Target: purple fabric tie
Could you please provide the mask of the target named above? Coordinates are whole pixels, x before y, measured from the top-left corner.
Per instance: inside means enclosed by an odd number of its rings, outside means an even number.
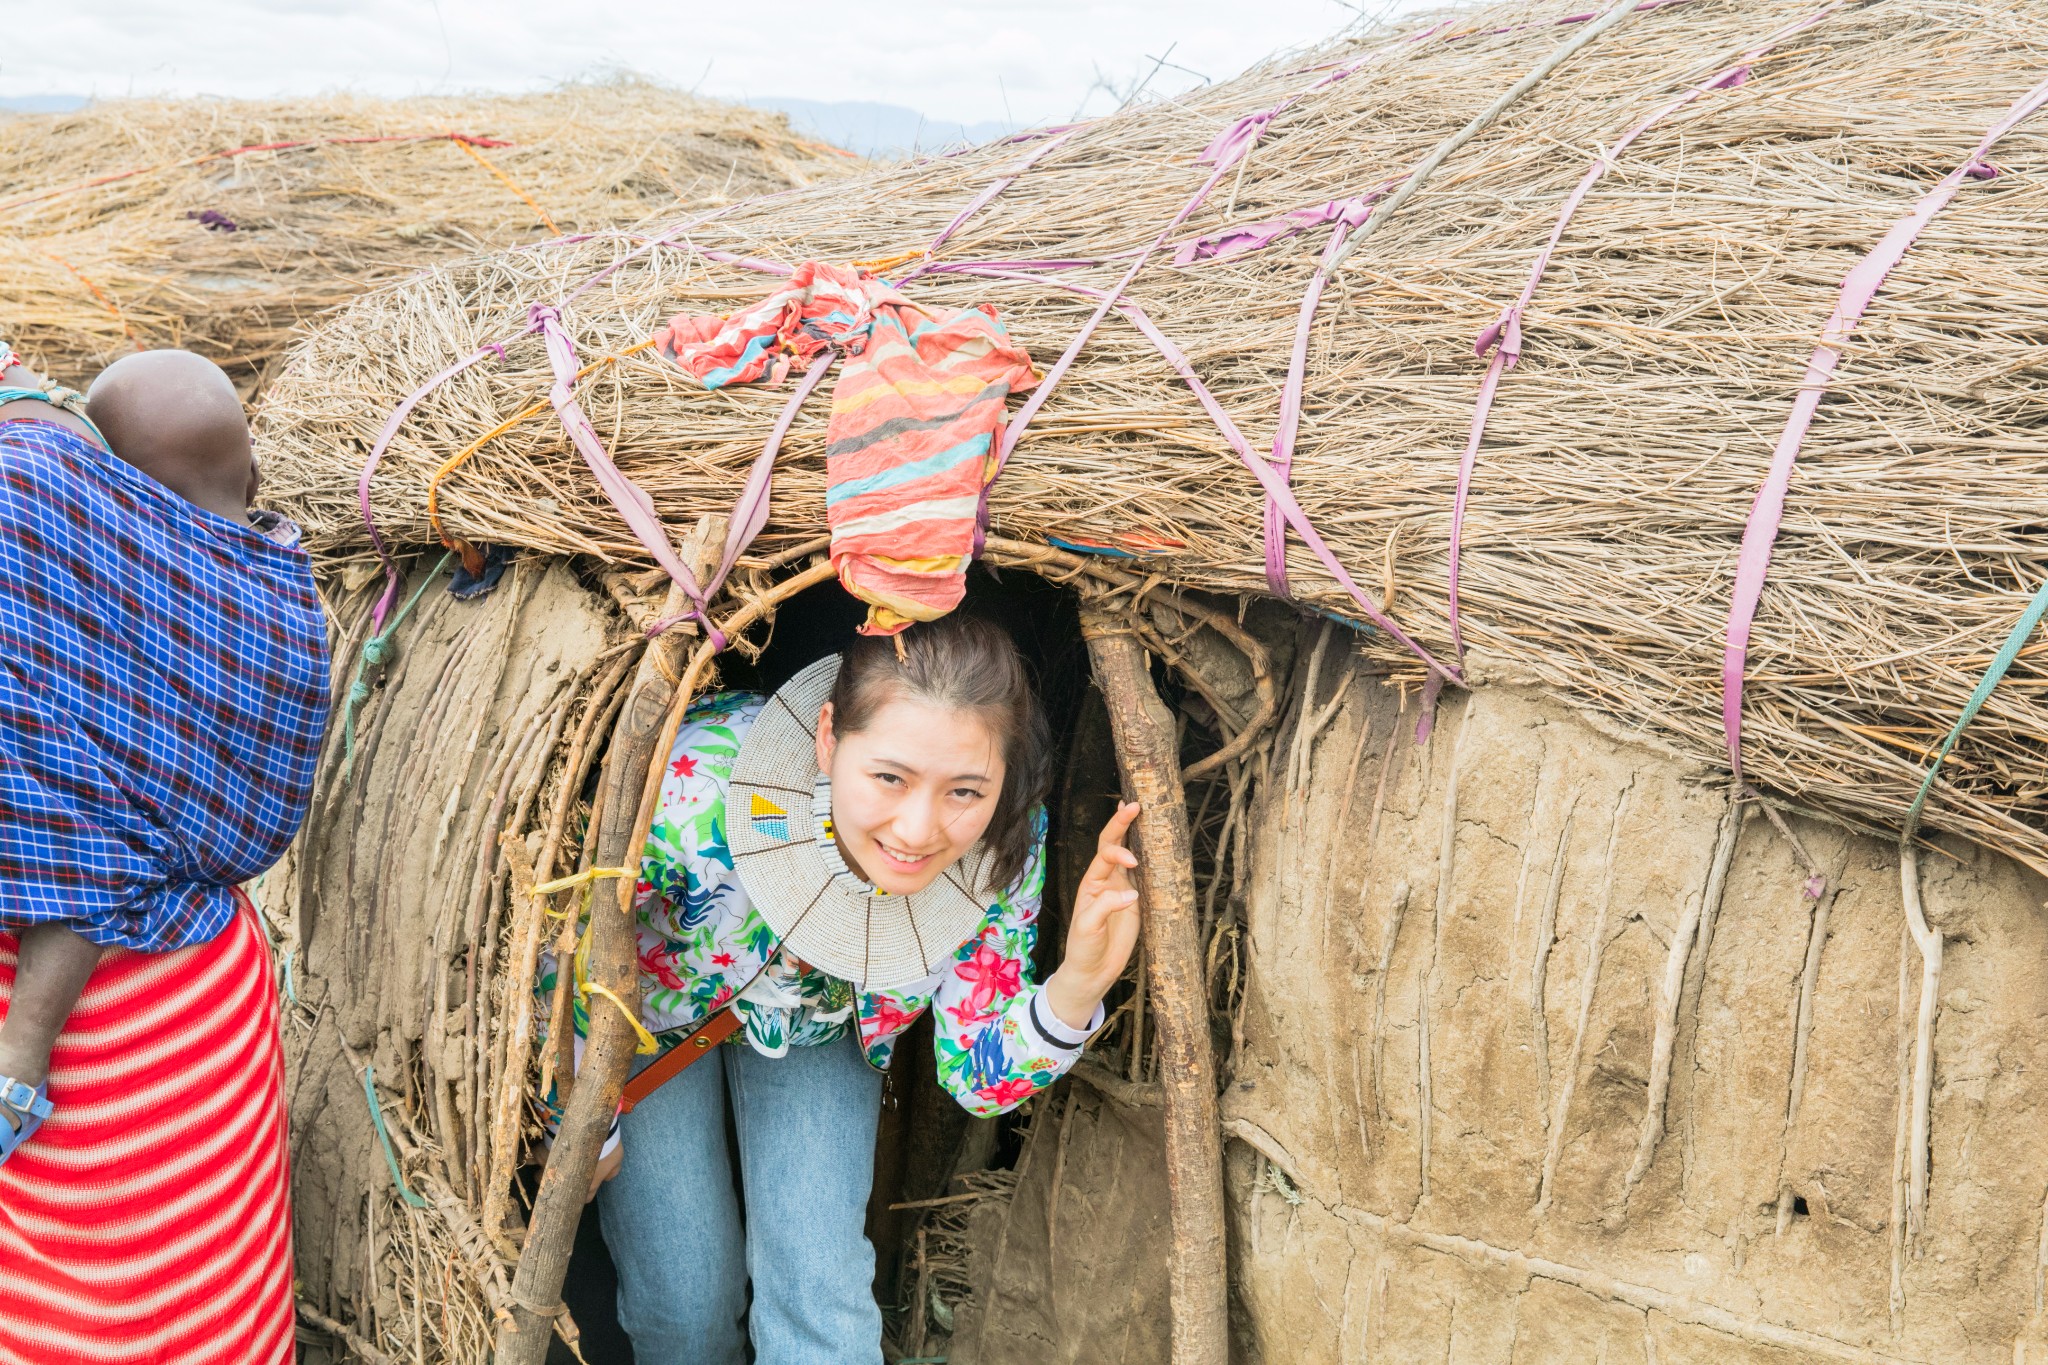
[[[1238,226],[1185,242],[1173,255],[1174,264],[1184,267],[1205,260],[1219,260],[1266,248],[1279,241],[1327,223],[1341,222],[1353,227],[1365,219],[1375,196],[1354,196],[1296,210],[1282,217]]]
[[[1456,482],[1448,548],[1448,603],[1449,627],[1456,658],[1462,663],[1465,653],[1461,616],[1460,578],[1462,534],[1476,459],[1502,376],[1517,364],[1522,350],[1522,319],[1570,222],[1595,185],[1634,141],[1657,124],[1710,92],[1738,87],[1747,80],[1751,67],[1784,40],[1818,24],[1847,2],[1836,0],[1815,13],[1778,30],[1736,57],[1734,64],[1660,106],[1626,132],[1589,167],[1561,207],[1559,215],[1517,299],[1476,338],[1475,354],[1484,360],[1491,351],[1492,359],[1482,380]]]
[[[1255,452],[1232,419],[1202,382],[1186,354],[1135,304],[1089,286],[1059,281],[1050,282],[1073,293],[1109,301],[1150,341],[1191,390],[1234,452],[1261,484],[1274,505],[1370,621],[1410,651],[1430,670],[1432,677],[1461,682],[1456,670],[1441,663],[1390,619],[1364,594],[1313,526],[1288,487],[1268,461]],[[1035,277],[992,267],[961,265],[959,271],[989,278],[1030,279]]]
[[[385,573],[386,586],[372,612],[373,631],[380,631],[400,589],[400,575],[388,545],[375,523],[370,494],[373,477],[393,439],[413,409],[443,383],[471,367],[486,356],[496,354],[502,362],[507,346],[541,329],[531,308],[527,326],[499,341],[481,344],[473,353],[436,373],[399,403],[387,419],[366,458],[358,482],[359,511]],[[559,310],[636,259],[663,246],[673,244],[686,233],[741,207],[740,202],[686,220],[658,235],[643,239],[634,250],[596,272],[551,305],[535,305]],[[743,203],[757,204],[795,191],[783,191]],[[556,245],[593,238],[595,234],[538,245]]]
[[[1739,787],[1742,779],[1740,753],[1744,669],[1750,633],[1782,517],[1793,466],[1849,336],[1888,275],[1934,216],[1951,201],[1964,181],[1997,174],[1986,159],[1992,147],[2022,121],[2048,103],[2048,79],[2016,100],[2005,116],[1986,133],[1970,156],[1926,193],[1846,277],[1837,306],[1824,327],[1744,531],[1727,628],[1723,667],[1723,721],[1732,772]]]

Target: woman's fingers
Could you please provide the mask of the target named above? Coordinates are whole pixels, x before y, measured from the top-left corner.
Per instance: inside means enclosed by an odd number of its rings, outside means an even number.
[[[1125,883],[1121,873],[1137,867],[1137,857],[1123,842],[1139,808],[1136,802],[1120,802],[1117,809],[1100,833],[1096,854],[1084,876],[1084,885],[1114,885]]]
[[[1130,826],[1139,812],[1139,803],[1132,801],[1120,801],[1116,810],[1104,827],[1098,841],[1098,856],[1114,847],[1128,853],[1128,849],[1123,849],[1123,843]]]
[[[1099,887],[1085,891],[1077,900],[1070,936],[1098,936],[1111,933],[1113,916],[1136,911],[1140,892],[1127,886],[1117,887]]]

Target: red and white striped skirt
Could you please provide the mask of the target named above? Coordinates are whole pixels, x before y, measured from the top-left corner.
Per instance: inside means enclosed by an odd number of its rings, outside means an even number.
[[[267,945],[246,901],[228,929],[211,943],[155,956],[116,950],[103,956],[57,1045],[48,1086],[54,1114],[0,1169],[0,1363],[23,1365],[290,1365],[295,1350],[286,1135],[277,1004]],[[0,934],[0,1016],[11,992],[16,962],[15,939]]]

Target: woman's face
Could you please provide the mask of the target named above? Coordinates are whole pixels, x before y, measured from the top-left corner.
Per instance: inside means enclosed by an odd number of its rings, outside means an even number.
[[[992,819],[1006,772],[998,737],[976,712],[933,706],[901,694],[878,708],[864,730],[836,735],[831,704],[822,707],[817,733],[817,763],[832,781],[832,821],[840,853],[863,879],[889,893],[907,896],[926,888],[979,840]]]

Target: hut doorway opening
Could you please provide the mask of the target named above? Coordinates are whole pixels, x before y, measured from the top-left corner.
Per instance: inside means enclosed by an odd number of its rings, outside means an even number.
[[[927,1014],[898,1042],[897,1061],[885,1080],[867,1232],[877,1251],[876,1296],[882,1305],[895,1359],[906,1354],[914,1315],[935,1311],[945,1320],[967,1290],[962,1252],[944,1233],[933,1238],[932,1214],[972,1203],[979,1190],[1006,1190],[1039,1099],[1014,1112],[987,1119],[973,1118],[939,1085],[931,1067],[932,1025]],[[1090,685],[1088,658],[1073,594],[1027,571],[1004,572],[975,567],[962,608],[998,622],[1013,636],[1026,661],[1051,731],[1054,768],[1048,802],[1047,881],[1034,966],[1041,981],[1058,962],[1073,886],[1092,856],[1094,835],[1117,800],[1118,779],[1103,706]],[[830,581],[806,590],[780,606],[755,658],[734,652],[720,667],[719,687],[770,693],[818,658],[846,647],[867,607]],[[616,1318],[617,1281],[594,1202],[580,1220],[562,1298],[576,1322],[584,1357],[594,1365],[629,1365],[632,1347]],[[550,1347],[549,1365],[574,1365],[575,1357],[559,1337]],[[521,1174],[530,1200],[540,1167],[531,1165]],[[736,1185],[740,1167],[728,1110],[728,1136]],[[1114,1010],[1131,991],[1127,982],[1107,1004]],[[963,1222],[959,1217],[943,1221],[947,1231]]]
[[[404,573],[395,613],[376,625],[377,576],[344,566],[325,584],[337,630],[337,682],[348,696],[304,838],[261,893],[289,967],[290,1078],[302,1317],[317,1333],[367,1344],[417,1338],[429,1360],[489,1360],[541,1222],[533,1097],[547,1089],[550,1047],[534,1042],[536,957],[613,884],[534,887],[599,867],[607,779],[622,746],[661,585],[562,558],[516,559],[491,594],[462,602],[446,591],[448,561],[421,555]],[[1003,623],[1027,657],[1054,739],[1046,879],[1035,964],[1042,980],[1061,953],[1071,892],[1130,773],[1119,766],[1125,739],[1104,699],[1101,633],[1107,620],[1170,748],[1186,766],[1192,869],[1207,892],[1201,923],[1222,1042],[1243,978],[1231,877],[1219,877],[1221,844],[1243,840],[1255,735],[1274,729],[1273,657],[1253,638],[1292,639],[1255,606],[1250,629],[1231,606],[1178,593],[1104,562],[991,540],[992,567],[973,570],[966,607]],[[1109,1130],[1066,1084],[995,1120],[972,1120],[935,1081],[928,1022],[906,1040],[886,1091],[868,1228],[877,1249],[877,1293],[898,1356],[942,1352],[957,1317],[978,1314],[968,1258],[1021,1179],[1031,1144],[1051,1152],[1047,1114],[1077,1153]],[[692,640],[686,687],[770,689],[851,639],[860,611],[823,569],[787,561],[747,570],[721,621],[747,630],[705,675],[702,640]],[[1157,1092],[1163,1006],[1141,988],[1142,949],[1089,1049],[1087,1094]],[[540,1320],[586,1347],[586,1360],[625,1359],[595,1217],[554,1224],[568,1313]],[[1165,1189],[1110,1201],[1136,1221],[1097,1253],[1133,1242],[1164,1250]],[[1113,1169],[1161,1169],[1156,1095]],[[1021,1249],[1030,1236],[1005,1231],[994,1241]]]

